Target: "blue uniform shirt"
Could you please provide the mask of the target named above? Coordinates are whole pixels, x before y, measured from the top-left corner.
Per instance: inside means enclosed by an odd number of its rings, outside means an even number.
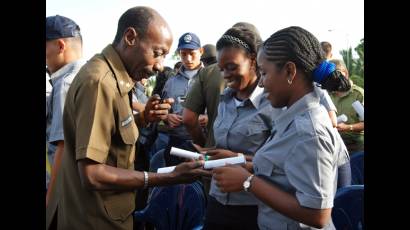
[[[183,109],[183,103],[191,87],[198,77],[198,72],[202,67],[201,63],[201,67],[193,71],[187,71],[183,65],[180,70],[175,76],[169,78],[165,84],[163,90],[161,98],[173,98],[175,102],[171,105],[172,113],[182,115]],[[173,136],[177,136],[183,139],[191,139],[190,135],[183,124],[179,126],[172,129],[169,129],[168,133]],[[190,74],[185,73],[190,72]]]
[[[319,97],[314,90],[300,99],[275,118],[271,136],[257,152],[253,160],[255,174],[266,179],[287,192],[295,195],[300,205],[305,207],[317,209],[324,209],[333,207],[333,201],[337,185],[337,167],[349,161],[347,149],[336,129],[332,125],[326,109],[319,102]],[[279,213],[259,200],[258,209],[258,224],[260,229],[315,229],[293,220]],[[323,229],[335,229],[331,223]]]
[[[64,140],[63,126],[62,119],[65,100],[67,92],[74,78],[82,66],[86,62],[83,60],[78,60],[67,64],[51,75],[51,79],[52,89],[49,100],[48,99],[47,103],[46,128],[46,135],[48,144],[51,144],[57,141]],[[51,159],[50,163],[52,164],[53,160]],[[53,150],[53,147],[48,148]]]
[[[241,105],[236,106],[234,96],[234,90],[230,88],[225,89],[221,97],[218,109],[218,114],[214,123],[214,132],[216,147],[242,153],[246,155],[253,155],[262,145],[269,136],[272,126],[272,119],[281,111],[273,108],[263,92],[263,88],[257,86],[251,95],[249,99],[244,100]],[[214,178],[212,179],[210,193],[216,200],[225,205],[256,205],[257,201],[253,195],[247,192],[224,193],[216,186]]]

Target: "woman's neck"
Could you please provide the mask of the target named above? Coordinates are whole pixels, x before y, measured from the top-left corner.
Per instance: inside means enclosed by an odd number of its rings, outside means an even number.
[[[255,76],[244,89],[237,91],[235,97],[240,100],[244,100],[250,97],[250,96],[256,87],[257,87],[258,83],[258,78]]]

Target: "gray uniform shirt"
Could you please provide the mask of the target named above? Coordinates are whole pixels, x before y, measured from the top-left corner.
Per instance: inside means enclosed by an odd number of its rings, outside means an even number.
[[[185,68],[183,65],[180,70],[175,76],[169,78],[165,84],[163,90],[161,98],[168,98],[172,97],[175,102],[171,105],[172,113],[182,115],[183,109],[183,103],[191,87],[198,77],[198,71],[203,67],[196,69],[195,73],[189,70],[190,74],[185,74]],[[191,139],[190,135],[183,124],[179,126],[171,129],[167,132],[173,136],[177,136],[184,139]]]
[[[52,89],[49,100],[48,99],[47,103],[46,128],[46,136],[49,147],[48,149],[51,150],[55,149],[55,146],[50,146],[54,142],[64,140],[63,125],[62,120],[63,112],[66,95],[71,83],[78,72],[82,66],[86,62],[83,60],[78,60],[67,64],[51,75],[51,79]],[[53,158],[54,152],[49,150],[49,154],[51,155],[50,163],[53,164]]]
[[[289,108],[282,111],[280,115],[275,118],[271,136],[267,141],[258,151],[253,159],[254,169],[255,174],[266,179],[288,193],[295,195],[300,205],[308,208],[323,209],[333,207],[333,201],[337,185],[337,167],[349,161],[347,149],[336,129],[332,127],[331,121],[325,108],[319,104],[319,98],[314,90],[300,99]],[[281,214],[259,200],[258,209],[258,224],[260,229],[315,229],[315,228],[304,225]],[[323,229],[334,229],[333,222]]]
[[[234,100],[234,90],[230,88],[225,89],[221,97],[218,109],[218,114],[214,123],[214,132],[216,147],[242,153],[248,155],[253,155],[262,145],[269,136],[272,128],[272,119],[281,111],[273,108],[263,92],[263,88],[256,87],[249,99],[244,100],[241,105],[237,107]],[[246,192],[224,193],[216,186],[214,178],[212,179],[210,191],[210,195],[224,205],[256,205],[257,201],[251,193]]]

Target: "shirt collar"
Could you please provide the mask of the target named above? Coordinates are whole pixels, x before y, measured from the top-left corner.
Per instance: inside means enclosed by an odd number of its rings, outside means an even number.
[[[190,79],[185,73],[186,69],[184,65],[182,65],[181,68],[180,67],[176,75],[176,76],[180,75],[188,79],[188,80]],[[201,62],[199,67],[196,69],[192,70],[189,71],[194,71],[196,70],[197,71],[196,75],[197,73],[198,75],[198,71],[204,67],[203,63]]]
[[[319,106],[319,98],[315,91],[312,91],[301,98],[288,108],[284,108],[280,115],[275,118],[274,122],[277,128],[277,133],[279,134],[283,133],[290,123],[294,120],[296,116],[303,113],[308,110],[317,106]]]
[[[78,60],[71,62],[65,65],[50,76],[50,82],[52,85],[60,78],[64,76],[68,76],[67,73],[72,72],[78,71],[78,69],[80,69],[85,62],[83,59],[78,59]]]
[[[135,84],[132,80],[132,78],[131,78],[126,70],[124,65],[118,54],[112,45],[108,45],[103,49],[102,54],[106,59],[108,63],[114,74],[114,78],[116,79],[118,87],[119,87],[121,96],[123,96],[131,91]]]
[[[248,99],[250,101],[253,106],[257,109],[259,108],[260,102],[263,96],[263,93],[264,89],[258,85],[257,85],[251,94],[249,98],[243,101],[243,105]],[[232,99],[233,101],[234,93],[236,92],[234,89],[227,87],[222,94],[222,97],[225,99]]]

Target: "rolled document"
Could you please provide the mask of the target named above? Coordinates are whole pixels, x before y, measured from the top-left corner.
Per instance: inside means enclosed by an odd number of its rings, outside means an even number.
[[[246,159],[245,159],[244,155],[241,155],[236,157],[224,158],[222,159],[205,161],[204,168],[205,169],[211,169],[213,168],[225,166],[227,164],[242,164],[246,163]],[[173,172],[176,166],[169,166],[171,167],[167,167],[159,168],[157,169],[157,173],[168,173]]]
[[[202,155],[197,153],[185,150],[173,147],[172,147],[170,151],[170,154],[173,155],[180,157],[191,159],[195,159],[197,160]]]
[[[343,122],[343,123],[347,122],[348,119],[346,115],[344,114],[341,115],[337,117],[337,122],[338,124]]]
[[[211,169],[213,168],[225,166],[227,164],[242,164],[246,163],[246,159],[245,159],[244,155],[239,155],[241,156],[226,158],[215,160],[211,160],[205,161],[204,165],[204,169]]]
[[[356,102],[352,103],[352,105],[354,109],[357,113],[359,115],[359,119],[360,121],[364,121],[364,108],[362,104],[358,101],[354,101]]]
[[[169,173],[173,171],[174,171],[174,170],[176,166],[171,166],[169,167],[158,168],[157,170],[157,173]]]

